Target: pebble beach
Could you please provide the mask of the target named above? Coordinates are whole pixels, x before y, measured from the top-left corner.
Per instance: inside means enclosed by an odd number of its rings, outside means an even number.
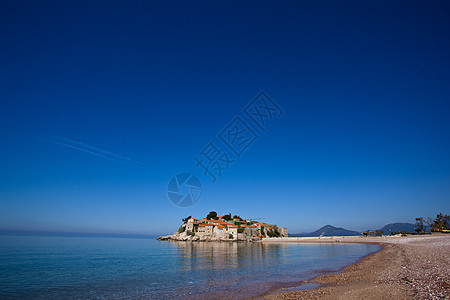
[[[340,272],[329,274],[314,278],[307,284],[319,284],[318,288],[314,289],[290,291],[281,289],[271,291],[262,298],[271,300],[286,299],[450,299],[450,234],[434,234],[432,235],[381,237],[348,237],[316,238],[305,239],[289,242],[320,243],[340,242],[351,243],[364,243],[377,244],[382,246],[381,250],[365,258],[356,264],[348,266]]]

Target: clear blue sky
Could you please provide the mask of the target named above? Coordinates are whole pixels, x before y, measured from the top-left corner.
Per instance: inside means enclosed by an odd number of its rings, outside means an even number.
[[[450,213],[450,1],[276,1],[131,1],[2,1],[0,5],[0,139],[0,229],[151,234],[172,233],[186,215],[203,216],[211,210],[254,218],[265,217],[266,222],[287,226],[290,232],[310,231],[327,224],[358,230],[378,228],[389,222],[414,222],[414,217]],[[266,91],[284,110],[284,115],[272,122],[265,133],[213,184],[192,159],[262,90]],[[191,208],[178,208],[169,201],[166,192],[168,180],[178,172],[192,172],[202,181],[202,198]]]

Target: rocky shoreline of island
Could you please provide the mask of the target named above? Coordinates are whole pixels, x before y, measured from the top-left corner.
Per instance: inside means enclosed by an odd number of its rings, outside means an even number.
[[[242,238],[232,239],[222,237],[214,236],[195,236],[189,235],[185,233],[174,233],[173,235],[161,236],[157,238],[157,240],[164,241],[172,241],[195,242],[249,242],[257,242],[261,241],[261,238],[257,237],[250,237],[243,239]]]

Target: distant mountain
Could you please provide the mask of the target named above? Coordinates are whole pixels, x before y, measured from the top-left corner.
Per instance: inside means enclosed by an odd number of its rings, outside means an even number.
[[[417,227],[415,224],[407,223],[392,223],[384,226],[380,229],[379,230],[383,231],[385,235],[388,235],[392,232],[398,232],[402,231],[414,233]]]
[[[305,237],[309,237],[328,236],[357,236],[361,235],[361,233],[356,231],[349,230],[342,228],[338,228],[331,225],[327,225],[313,232],[309,233],[308,233],[293,234],[289,236]]]

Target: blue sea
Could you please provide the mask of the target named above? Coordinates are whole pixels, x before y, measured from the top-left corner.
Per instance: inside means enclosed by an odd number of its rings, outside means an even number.
[[[157,241],[153,239],[138,238],[67,237],[17,236],[0,236],[0,299],[146,299],[202,298],[235,299],[257,296],[277,287],[293,287],[326,271],[336,271],[380,249],[377,245],[350,244],[244,243],[194,243]]]

